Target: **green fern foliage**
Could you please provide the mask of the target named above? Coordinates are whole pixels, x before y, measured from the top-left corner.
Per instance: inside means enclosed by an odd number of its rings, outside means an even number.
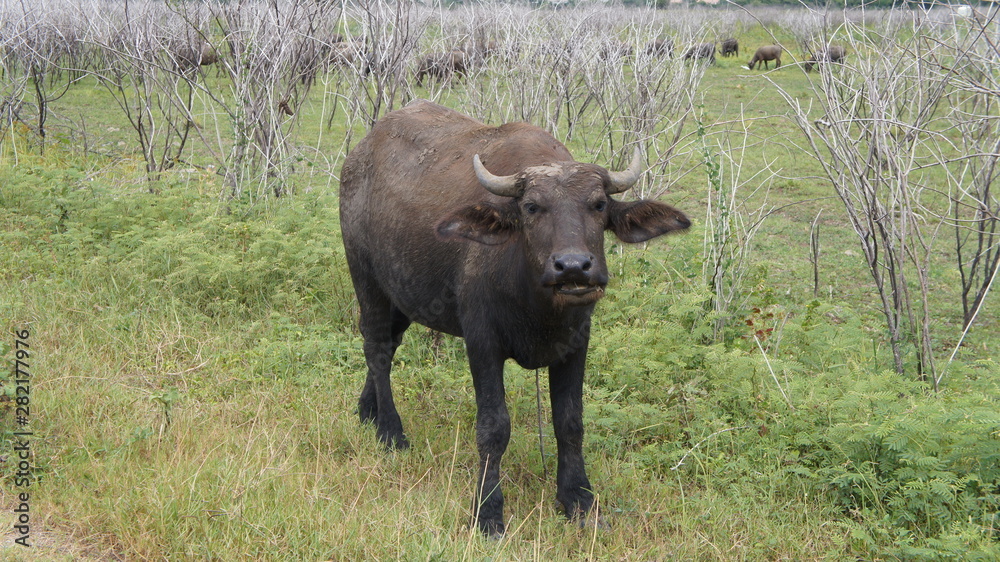
[[[635,469],[667,480],[682,472],[684,479],[756,494],[800,487],[836,506],[857,550],[904,559],[996,559],[1000,554],[997,529],[1000,518],[1000,371],[990,360],[964,365],[967,384],[979,386],[934,393],[928,386],[899,376],[891,367],[891,357],[856,312],[841,305],[814,300],[798,310],[780,305],[766,292],[757,293],[739,322],[731,322],[721,343],[714,343],[710,293],[686,283],[689,272],[682,270],[657,281],[658,266],[641,260],[629,262],[630,277],[609,293],[609,303],[595,315],[595,338],[591,349],[587,410],[589,440],[595,449],[629,459]]]
[[[941,391],[896,374],[883,335],[856,305],[776,294],[763,266],[748,270],[742,292],[722,324],[711,289],[702,282],[702,242],[693,236],[667,238],[669,250],[611,245],[607,262],[614,276],[609,292],[594,314],[585,390],[588,459],[604,489],[656,489],[667,504],[641,516],[651,522],[676,515],[664,528],[691,526],[694,536],[732,513],[751,521],[765,511],[805,505],[841,554],[854,559],[949,560],[999,560],[1000,552],[1000,364],[988,356],[956,360]],[[14,288],[1,311],[15,318],[31,298],[64,294],[75,303],[65,315],[53,304],[44,309],[93,327],[75,346],[79,349],[113,347],[127,358],[127,375],[152,381],[146,401],[124,394],[120,402],[154,409],[153,422],[134,427],[131,415],[116,447],[147,446],[170,419],[221,403],[234,404],[251,387],[270,399],[310,396],[314,387],[328,400],[340,403],[333,418],[344,433],[354,431],[353,404],[365,367],[338,225],[335,196],[302,192],[259,210],[209,196],[193,183],[158,182],[155,193],[127,191],[67,166],[61,169],[19,168],[0,188],[0,280]],[[405,400],[428,449],[446,450],[476,422],[463,343],[414,326],[395,358],[400,402]],[[507,368],[510,407],[516,431],[535,433],[536,407],[534,372]],[[310,454],[355,446],[310,428],[302,442]],[[513,439],[511,458],[533,458],[534,439]],[[764,539],[743,553],[745,559],[777,559]],[[628,512],[635,501],[625,493],[607,498],[611,510]],[[256,394],[240,406],[248,420],[258,412]],[[0,342],[0,355],[10,355],[10,339]],[[0,395],[0,414],[12,406]],[[545,474],[531,460],[529,474]],[[10,396],[12,386],[0,384],[0,392]],[[296,422],[313,428],[312,418]],[[471,456],[472,444],[459,449]]]

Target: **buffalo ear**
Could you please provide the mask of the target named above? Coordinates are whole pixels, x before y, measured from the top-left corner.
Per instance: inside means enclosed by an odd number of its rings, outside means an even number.
[[[643,200],[631,202],[623,202],[611,200],[609,205],[607,229],[612,231],[621,240],[628,243],[635,243],[642,242],[669,232],[684,230],[692,224],[684,213],[668,205],[659,202],[648,200]]]
[[[463,238],[488,245],[495,245],[505,243],[518,228],[518,216],[508,206],[502,207],[486,202],[476,204],[458,209],[437,224],[436,231],[439,238],[446,240],[453,240],[459,238]]]

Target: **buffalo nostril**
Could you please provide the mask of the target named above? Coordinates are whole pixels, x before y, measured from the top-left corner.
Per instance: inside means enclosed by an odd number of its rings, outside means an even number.
[[[564,254],[555,257],[553,261],[553,267],[555,271],[561,274],[580,272],[587,272],[591,270],[593,266],[593,257],[580,254]]]

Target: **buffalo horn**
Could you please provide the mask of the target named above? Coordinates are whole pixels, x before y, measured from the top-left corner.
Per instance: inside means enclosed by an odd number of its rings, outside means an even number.
[[[637,146],[634,151],[634,155],[631,163],[627,169],[622,171],[609,171],[610,184],[606,190],[607,195],[624,192],[633,186],[638,180],[641,174],[643,167],[642,157],[640,149]]]
[[[473,165],[477,178],[482,186],[493,194],[506,197],[516,197],[520,195],[521,191],[518,185],[518,175],[501,176],[497,176],[488,171],[482,163],[478,154],[473,157]]]

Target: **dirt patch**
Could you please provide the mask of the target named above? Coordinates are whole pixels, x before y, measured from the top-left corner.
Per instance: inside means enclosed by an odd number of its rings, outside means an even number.
[[[37,523],[32,523],[31,531],[27,541],[30,546],[26,547],[15,542],[19,535],[12,531],[14,519],[11,509],[5,509],[0,515],[0,529],[4,530],[3,538],[0,542],[0,560],[7,562],[98,562],[121,561],[126,560],[111,549],[94,546],[67,533],[43,528],[36,530]]]

